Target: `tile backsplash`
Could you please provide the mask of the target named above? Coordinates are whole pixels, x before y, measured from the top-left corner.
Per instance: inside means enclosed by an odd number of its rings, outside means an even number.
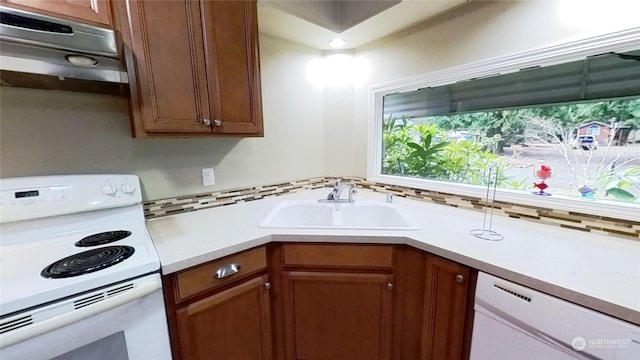
[[[334,178],[317,178],[298,180],[284,183],[240,189],[236,189],[149,201],[144,203],[145,218],[153,218],[256,200],[274,197],[285,194],[333,186]],[[569,211],[496,201],[494,207],[494,214],[519,219],[547,224],[580,231],[604,234],[640,240],[640,222],[612,218]],[[354,182],[358,187],[378,192],[391,193],[397,196],[449,206],[481,211],[484,207],[482,198],[464,196],[372,182],[362,178],[352,177],[347,177],[342,179]]]
[[[144,212],[146,218],[152,218],[222,206],[261,199],[274,197],[285,194],[321,188],[325,187],[326,183],[325,178],[320,177],[277,184],[238,189],[226,190],[215,192],[184,196],[144,202]]]

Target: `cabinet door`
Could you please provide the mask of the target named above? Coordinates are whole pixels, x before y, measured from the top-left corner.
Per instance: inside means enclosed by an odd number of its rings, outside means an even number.
[[[303,272],[283,272],[283,304],[286,360],[349,360],[356,359],[361,360],[390,359],[391,350],[393,297],[393,276],[384,274],[321,273]]]
[[[210,119],[207,85],[207,77],[204,60],[204,44],[200,11],[200,3],[196,1],[177,1],[173,0],[161,1],[143,1],[129,0],[126,7],[118,4],[119,12],[125,12],[129,28],[122,31],[125,44],[132,50],[134,67],[128,62],[128,70],[132,79],[130,86],[134,136],[144,136],[146,132],[155,133],[211,133],[211,128],[204,123],[204,119]]]
[[[182,359],[233,360],[249,360],[272,359],[272,347],[270,309],[269,297],[267,287],[268,277],[264,275],[253,279],[227,290],[209,297],[177,310],[178,337],[180,342],[180,351]]]
[[[220,122],[213,122],[213,133],[226,134],[240,134],[254,136],[259,136],[263,134],[259,58],[257,16],[257,6],[255,0],[248,1],[203,1],[203,22],[205,37],[207,68],[209,79],[209,95],[212,117]]]
[[[470,271],[467,267],[448,260],[433,256],[428,256],[426,262],[425,296],[423,322],[422,359],[445,360],[459,360],[464,357],[465,321],[468,307],[467,298],[470,287]]]
[[[0,4],[53,16],[59,16],[84,21],[97,23],[105,25],[111,25],[111,20],[109,0],[1,0]]]

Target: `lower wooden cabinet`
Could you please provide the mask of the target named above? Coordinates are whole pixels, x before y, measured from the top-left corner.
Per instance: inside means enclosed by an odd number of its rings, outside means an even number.
[[[272,287],[267,270],[266,247],[258,247],[164,276],[163,281],[172,350],[174,360],[206,359],[211,360],[274,360],[273,349],[271,298]]]
[[[469,358],[476,271],[458,263],[403,245],[309,244],[283,244],[273,243],[163,277],[174,360],[202,359],[259,360],[275,359],[298,360],[461,360]],[[217,280],[217,273],[230,267],[240,270]]]
[[[316,272],[284,272],[283,277],[283,308],[285,332],[285,358],[289,360],[303,359],[308,360],[334,359],[338,360],[361,359],[391,359],[391,349],[393,310],[393,276],[388,274],[338,273]]]
[[[465,266],[436,256],[427,255],[425,277],[425,293],[423,315],[422,346],[421,360],[449,360],[468,359],[469,355],[473,309],[473,294],[477,273]]]
[[[266,274],[178,309],[176,313],[177,327],[177,332],[180,343],[180,354],[182,359],[259,360],[273,359],[272,350],[270,303],[268,293],[270,285]]]

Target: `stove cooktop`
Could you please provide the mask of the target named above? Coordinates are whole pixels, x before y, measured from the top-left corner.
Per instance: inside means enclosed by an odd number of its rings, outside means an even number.
[[[60,215],[24,219],[30,207],[38,207],[33,212],[38,214],[45,213],[44,207],[48,206],[46,197],[41,205],[35,200],[24,203],[26,208],[8,213],[6,206],[23,206],[7,202],[12,200],[7,194],[5,182],[1,183],[2,197],[0,203],[3,217],[7,214],[11,221],[0,223],[0,317],[12,314],[34,307],[148,274],[159,271],[160,264],[146,226],[139,194],[135,196],[123,195],[121,199],[110,195],[105,198],[103,185],[95,186],[96,196],[70,180],[63,186],[66,196],[71,199],[75,196],[76,201],[69,200],[61,206],[56,202],[51,204]],[[38,192],[27,188],[14,192],[23,196]],[[127,175],[127,184],[139,187],[137,179]],[[112,183],[121,178],[110,174],[109,178]],[[101,202],[96,210],[97,197]],[[46,188],[61,188],[57,185]],[[17,201],[25,200],[16,196]],[[76,202],[86,202],[82,206]],[[79,213],[76,209],[86,209]]]
[[[159,270],[159,261],[144,222],[141,205],[104,211],[100,219],[87,219],[87,214],[76,214],[30,222],[31,229],[14,229],[8,224],[3,224],[0,251],[0,316],[118,282]],[[65,258],[68,263],[65,267],[76,273],[79,265],[91,265],[86,261],[73,260],[80,254],[90,251],[92,261],[105,258],[124,255],[111,249],[121,247],[128,249],[124,253],[125,259],[120,259],[109,266],[99,266],[76,276],[66,277],[60,275],[58,270],[50,269],[52,276],[41,274],[52,265]],[[132,234],[124,238],[110,243],[89,248],[75,246],[76,242],[93,234],[110,231],[114,226]],[[16,237],[22,238],[20,243],[13,243]],[[28,225],[18,223],[14,225]]]

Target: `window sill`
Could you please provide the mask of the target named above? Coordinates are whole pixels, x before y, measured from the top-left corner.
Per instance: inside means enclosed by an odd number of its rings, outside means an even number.
[[[597,216],[634,221],[640,221],[640,204],[598,199],[586,199],[561,195],[547,196],[543,197],[521,190],[502,189],[497,188],[494,200],[508,203],[567,211]],[[474,185],[453,183],[389,175],[368,176],[367,180],[385,184],[409,187],[418,189],[479,198],[483,200],[487,197],[487,188],[482,186]],[[488,196],[491,197],[493,189]]]

